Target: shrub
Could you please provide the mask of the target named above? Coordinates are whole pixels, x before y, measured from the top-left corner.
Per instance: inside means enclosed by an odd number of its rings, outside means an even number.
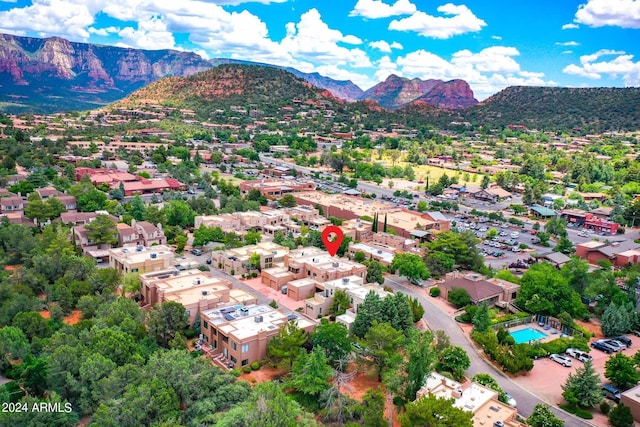
[[[235,270],[231,270],[230,273],[230,275],[234,276],[235,274]]]
[[[539,344],[549,353],[561,354],[565,352],[570,347],[579,349],[580,350],[588,352],[590,349],[587,342],[584,338],[572,338],[565,337]]]
[[[439,287],[432,287],[429,291],[430,296],[433,297],[437,297],[440,295],[441,291]]]
[[[383,290],[390,293],[394,293],[394,292],[393,288],[392,288],[388,286],[383,286]]]
[[[528,346],[527,351],[527,355],[532,358],[535,359],[548,356],[549,352],[542,347],[539,343],[537,343],[532,345],[526,344]]]
[[[574,414],[579,417],[585,419],[592,419],[593,415],[588,411],[575,406],[570,405],[566,404],[560,404],[559,407],[567,412]]]
[[[609,412],[611,408],[610,404],[608,402],[604,401],[599,406],[601,412],[605,415],[607,415]]]
[[[274,300],[272,298],[272,300],[269,304],[269,306],[275,309],[279,308],[278,307],[278,303]]]
[[[471,299],[468,292],[465,288],[453,288],[447,293],[447,298],[449,302],[458,308],[465,307],[471,303]]]
[[[230,371],[231,374],[237,377],[240,376],[241,372],[240,368],[235,368]]]
[[[250,373],[252,370],[250,366],[244,366],[242,369],[242,371],[246,374]]]
[[[250,369],[255,371],[260,369],[261,365],[259,361],[255,361],[250,364]]]
[[[196,332],[193,328],[189,328],[184,331],[184,336],[186,339],[190,339],[195,338],[196,334]]]

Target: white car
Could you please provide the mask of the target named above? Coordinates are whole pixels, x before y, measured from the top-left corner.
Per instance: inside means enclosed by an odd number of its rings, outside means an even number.
[[[512,232],[510,235],[510,236],[512,239],[516,239],[519,238],[519,232]]]
[[[563,355],[557,354],[552,354],[548,357],[552,360],[566,367],[571,367],[572,365],[572,360],[568,357]]]

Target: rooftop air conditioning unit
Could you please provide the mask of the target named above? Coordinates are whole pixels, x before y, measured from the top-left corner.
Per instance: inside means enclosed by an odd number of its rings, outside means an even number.
[[[209,295],[209,291],[208,290],[204,290],[200,293],[204,296]]]
[[[349,283],[349,278],[347,277],[343,277],[342,280],[343,283]]]
[[[201,282],[200,278],[197,278],[193,280],[193,284],[196,285],[200,285],[201,283]]]
[[[259,315],[255,317],[254,320],[257,323],[262,323],[263,321],[263,316],[261,315]]]
[[[332,266],[335,268],[339,267],[339,263],[338,262],[334,262],[333,261]]]
[[[150,256],[151,259],[157,259],[157,253],[151,253]]]
[[[378,255],[379,254],[382,254],[382,250],[377,250]]]
[[[142,252],[143,248],[143,246],[139,245],[136,247],[136,251],[138,252]]]

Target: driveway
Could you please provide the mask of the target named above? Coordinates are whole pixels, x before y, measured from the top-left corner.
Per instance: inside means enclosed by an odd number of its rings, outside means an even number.
[[[409,286],[405,280],[396,276],[385,277],[385,285],[412,297],[417,297],[425,309],[424,318],[432,330],[443,330],[449,337],[452,344],[462,347],[467,353],[471,361],[471,367],[466,371],[469,377],[479,373],[488,373],[492,375],[504,390],[511,394],[516,400],[518,404],[518,412],[524,416],[529,416],[533,411],[535,405],[541,403],[548,403],[552,405],[558,402],[552,401],[546,402],[531,392],[528,388],[524,388],[515,381],[505,375],[479,355],[477,351],[452,317],[431,301],[425,289]],[[551,410],[561,419],[566,427],[581,427],[587,425],[594,425],[551,406]]]

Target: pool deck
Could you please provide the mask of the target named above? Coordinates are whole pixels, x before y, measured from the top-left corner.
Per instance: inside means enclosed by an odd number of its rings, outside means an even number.
[[[545,336],[531,341],[540,342],[546,342],[551,341],[564,335],[555,329],[553,328],[545,329],[545,327],[541,326],[537,323],[531,322],[532,323],[525,324],[510,328],[508,330],[509,333],[518,331],[526,329],[533,329],[545,335]]]

